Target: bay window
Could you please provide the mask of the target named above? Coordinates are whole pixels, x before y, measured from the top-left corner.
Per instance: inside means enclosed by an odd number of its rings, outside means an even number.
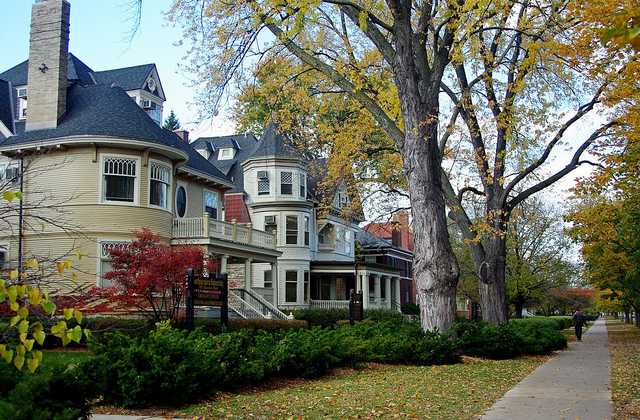
[[[293,173],[291,172],[286,172],[284,171],[280,173],[281,177],[281,188],[280,190],[281,194],[286,195],[292,195],[293,193]]]

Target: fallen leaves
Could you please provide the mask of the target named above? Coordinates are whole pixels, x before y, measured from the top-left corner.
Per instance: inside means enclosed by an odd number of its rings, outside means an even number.
[[[630,324],[625,324],[618,320],[608,320],[607,325],[611,358],[611,373],[612,397],[614,404],[614,413],[615,419],[621,419],[640,418],[640,329]]]

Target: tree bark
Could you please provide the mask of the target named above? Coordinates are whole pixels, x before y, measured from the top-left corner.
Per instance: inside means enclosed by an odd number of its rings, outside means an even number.
[[[507,321],[508,316],[507,311],[506,284],[506,239],[500,234],[486,240],[485,245],[485,260],[476,268],[480,278],[479,289],[483,320],[493,324],[501,324]],[[499,226],[498,229],[506,229],[505,226]]]
[[[523,317],[523,313],[524,305],[522,301],[521,300],[517,300],[514,304],[515,308],[515,318],[521,318]]]
[[[640,310],[636,310],[634,311],[635,321],[635,325],[636,327],[640,327]]]
[[[624,312],[624,317],[625,323],[629,323],[631,322],[630,317],[630,311],[629,309],[625,309]]]

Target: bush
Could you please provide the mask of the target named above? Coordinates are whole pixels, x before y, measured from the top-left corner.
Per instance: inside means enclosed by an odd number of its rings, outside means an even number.
[[[228,324],[228,331],[240,331],[245,329],[254,330],[265,330],[269,331],[282,330],[299,329],[308,327],[307,321],[294,319],[292,320],[265,319],[229,319]],[[201,327],[204,331],[215,334],[222,332],[222,323],[217,319],[207,319],[197,318],[194,323],[196,327]]]
[[[505,324],[498,326],[492,325],[482,321],[458,321],[452,328],[457,336],[460,349],[467,355],[497,359],[509,358],[526,354],[546,354],[566,347],[566,339],[558,328],[559,323],[549,319],[521,319],[512,320]]]
[[[390,321],[375,323],[371,321],[331,328],[314,327],[310,329],[245,330],[214,335],[199,330],[191,333],[161,326],[146,337],[138,338],[115,333],[107,342],[94,345],[95,358],[81,368],[95,383],[105,402],[128,407],[153,404],[176,405],[191,402],[219,390],[232,389],[244,384],[256,384],[271,376],[316,377],[335,367],[356,365],[362,362],[429,364],[458,362],[456,342],[446,335],[422,332],[419,325],[410,323],[399,324]]]
[[[90,414],[90,403],[95,397],[95,388],[89,380],[79,371],[72,367],[68,368],[58,367],[50,371],[33,374],[17,372],[13,366],[3,363],[0,369],[2,376],[2,392],[0,402],[0,418],[19,420],[41,419],[66,420],[87,419]],[[8,390],[6,377],[12,382],[11,390]]]
[[[420,314],[420,310],[418,305],[414,303],[406,303],[401,305],[401,311],[403,314],[410,315],[416,315],[416,316]]]
[[[349,313],[348,309],[300,309],[293,312],[294,318],[298,320],[304,320],[308,322],[309,327],[319,326],[326,327],[333,327],[340,321],[349,320]],[[363,318],[378,322],[392,321],[393,322],[402,322],[403,318],[402,314],[396,311],[384,309],[368,309],[364,311]]]

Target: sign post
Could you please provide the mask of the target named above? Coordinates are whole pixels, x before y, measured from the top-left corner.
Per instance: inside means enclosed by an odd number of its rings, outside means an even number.
[[[186,327],[193,330],[194,316],[194,311],[196,306],[201,306],[218,307],[220,310],[220,318],[224,328],[228,326],[228,279],[227,274],[223,274],[215,275],[211,274],[207,277],[194,277],[192,269],[187,269],[187,276],[188,283],[187,292],[187,299],[186,308],[187,312],[186,319]]]
[[[353,325],[355,321],[362,321],[363,317],[363,292],[356,292],[352,289],[350,290],[349,309],[349,320],[351,325]]]

